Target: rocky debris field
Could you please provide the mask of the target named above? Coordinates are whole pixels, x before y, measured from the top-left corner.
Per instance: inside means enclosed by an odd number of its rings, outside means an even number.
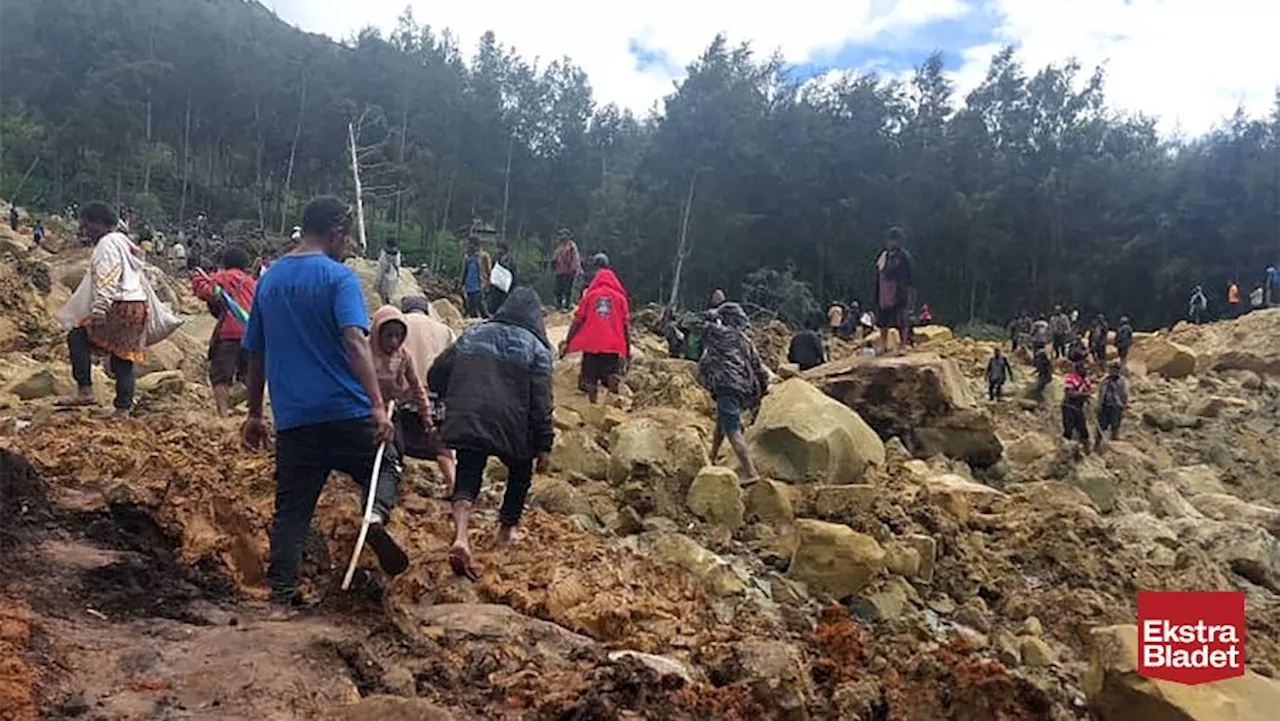
[[[1023,397],[1032,370],[1023,363],[1005,402],[981,402],[981,373],[992,346],[933,328],[917,353],[868,359],[841,343],[829,365],[799,375],[768,353],[780,377],[747,433],[767,480],[742,490],[726,455],[710,460],[711,405],[694,380],[694,363],[663,358],[661,339],[639,332],[636,359],[622,391],[591,407],[576,389],[577,358],[561,361],[555,372],[557,438],[551,474],[535,478],[523,543],[502,554],[491,543],[504,470],[491,466],[476,525],[478,582],[452,578],[446,560],[451,528],[435,465],[410,461],[391,528],[413,558],[410,573],[387,583],[367,558],[351,592],[337,586],[358,529],[358,496],[347,479],[334,478],[321,501],[304,561],[305,595],[315,603],[299,620],[270,623],[261,609],[273,488],[271,457],[241,451],[234,422],[215,419],[202,377],[210,322],[179,281],[165,287],[190,320],[142,369],[137,418],[113,423],[99,411],[54,411],[51,400],[72,386],[65,351],[51,314],[77,282],[77,250],[54,256],[11,241],[0,283],[11,291],[0,304],[0,582],[0,718],[171,719],[620,719],[1270,719],[1277,704],[1280,631],[1280,451],[1272,441],[1280,420],[1280,388],[1271,374],[1280,352],[1280,311],[1141,337],[1130,363],[1131,407],[1121,439],[1093,456],[1059,440],[1058,409]],[[1173,689],[1137,678],[1133,669],[1136,592],[1144,590],[1238,590],[1246,593],[1248,675],[1226,684]],[[433,311],[460,331],[456,307],[444,300]],[[562,338],[569,318],[552,313],[548,335]]]

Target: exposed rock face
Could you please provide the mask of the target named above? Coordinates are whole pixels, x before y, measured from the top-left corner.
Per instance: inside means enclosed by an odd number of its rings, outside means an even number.
[[[1169,378],[1183,378],[1196,373],[1197,357],[1194,351],[1187,347],[1155,335],[1142,334],[1136,335],[1130,354],[1131,359],[1143,364],[1149,373],[1153,373]]]
[[[1012,443],[1005,447],[1005,454],[1010,461],[1021,464],[1030,464],[1052,454],[1055,449],[1055,441],[1046,434],[1033,431],[1025,434]]]
[[[683,506],[689,485],[700,470],[707,465],[707,445],[695,427],[675,425],[668,419],[641,415],[631,417],[613,431],[608,479],[616,483],[634,480],[643,482],[656,497],[657,504],[664,508]]]
[[[861,479],[868,465],[883,465],[885,458],[884,444],[872,429],[853,410],[826,396],[806,381],[797,378],[785,381],[773,388],[763,401],[760,412],[748,435],[753,454],[753,460],[764,475],[791,482],[815,480],[847,484]]]
[[[802,518],[795,523],[798,542],[787,573],[790,578],[805,583],[811,592],[840,599],[857,594],[866,587],[885,562],[885,551],[873,537],[855,531],[844,525]]]
[[[557,433],[551,456],[552,469],[580,474],[587,478],[601,480],[607,477],[609,465],[609,454],[596,441],[592,433],[581,428]]]
[[[1133,625],[1094,628],[1090,635],[1091,657],[1090,668],[1084,679],[1084,688],[1091,708],[1101,721],[1156,721],[1160,719],[1177,719],[1181,721],[1263,721],[1276,718],[1276,709],[1280,707],[1280,682],[1248,671],[1243,676],[1192,686],[1141,677],[1137,672],[1137,627]]]
[[[914,454],[925,457],[941,453],[980,466],[989,466],[1000,459],[1003,449],[990,417],[977,407],[968,391],[968,385],[955,361],[932,354],[923,353],[898,357],[856,358],[819,367],[805,376],[827,394],[854,409],[883,438],[900,437]]]

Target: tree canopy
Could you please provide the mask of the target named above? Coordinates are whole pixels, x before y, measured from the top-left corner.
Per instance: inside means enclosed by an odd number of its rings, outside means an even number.
[[[346,125],[358,122],[367,213],[376,239],[397,235],[410,263],[456,263],[443,238],[475,217],[489,222],[522,254],[539,258],[561,226],[573,229],[584,251],[606,250],[634,296],[656,300],[669,294],[686,202],[690,204],[682,295],[700,297],[714,285],[736,290],[763,269],[805,281],[818,301],[872,297],[872,262],[888,226],[900,225],[917,260],[919,295],[943,321],[1004,320],[1016,310],[1067,303],[1152,325],[1182,314],[1190,287],[1199,282],[1220,302],[1231,277],[1248,291],[1280,256],[1280,109],[1265,119],[1236,114],[1207,136],[1186,140],[1161,138],[1153,118],[1119,113],[1105,103],[1105,74],[1068,64],[1026,69],[1011,48],[994,56],[984,82],[963,98],[957,96],[936,53],[903,82],[866,73],[811,79],[796,77],[782,61],[717,37],[650,118],[595,102],[587,76],[571,59],[525,59],[488,32],[473,59],[464,58],[451,32],[418,23],[407,10],[391,34],[366,29],[344,44],[294,29],[253,0],[8,0],[0,30],[0,193],[30,206],[56,210],[72,200],[99,198],[130,205],[157,227],[183,224],[197,213],[281,233],[310,194],[352,193]]]

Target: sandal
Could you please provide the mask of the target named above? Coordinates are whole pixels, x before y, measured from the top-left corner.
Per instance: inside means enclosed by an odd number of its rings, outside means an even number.
[[[95,398],[88,398],[76,396],[70,396],[57,399],[53,402],[54,407],[67,408],[86,407],[98,404]]]

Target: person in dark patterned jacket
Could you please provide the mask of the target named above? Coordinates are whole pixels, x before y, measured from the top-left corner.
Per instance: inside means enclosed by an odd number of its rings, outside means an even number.
[[[729,302],[699,317],[703,342],[703,354],[698,367],[699,381],[711,394],[717,406],[716,424],[711,451],[711,462],[715,463],[723,442],[727,438],[737,457],[746,484],[759,480],[754,465],[749,457],[741,419],[742,411],[756,406],[768,389],[769,377],[758,351],[746,333],[748,319],[741,305]]]

